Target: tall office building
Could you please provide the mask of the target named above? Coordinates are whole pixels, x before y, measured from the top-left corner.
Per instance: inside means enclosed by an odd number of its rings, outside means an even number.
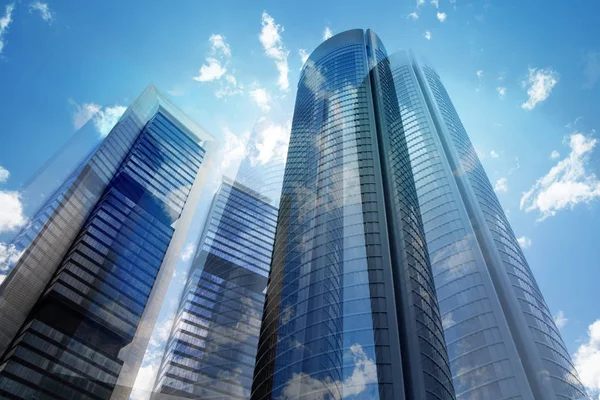
[[[409,158],[385,47],[372,31],[352,30],[331,37],[312,53],[302,70],[297,95],[277,225],[276,235],[252,391],[252,399],[454,399],[454,394],[442,327]]]
[[[233,399],[245,400],[249,398],[267,281],[275,232],[277,209],[269,203],[270,199],[235,181],[225,179],[214,197],[184,291],[155,385],[155,395],[151,398]]]
[[[557,328],[510,225],[446,91],[435,71],[405,51],[389,57],[405,137],[407,141],[440,306],[457,399],[580,399],[586,396]]]
[[[285,154],[274,154],[270,157],[261,157],[260,144],[269,128],[259,120],[247,144],[245,157],[241,160],[235,180],[225,178],[215,195],[200,239],[155,385],[153,400],[174,398],[249,400],[266,288],[274,241],[277,213],[283,173]]]
[[[15,238],[15,246],[25,246],[21,257],[0,287],[0,397],[12,399],[127,399],[182,245],[206,176],[201,167],[214,143],[213,138],[182,114],[154,87],[150,86],[128,109],[110,133],[71,173],[40,208],[24,231]]]

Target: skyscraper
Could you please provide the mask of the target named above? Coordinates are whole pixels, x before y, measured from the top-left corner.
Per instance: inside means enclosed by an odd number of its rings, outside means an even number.
[[[302,70],[296,100],[272,261],[252,391],[252,399],[454,399],[454,393],[434,286],[407,148],[385,47],[372,31],[352,30],[334,36],[323,43],[312,53]]]
[[[273,247],[285,154],[273,154],[267,158],[259,150],[261,138],[269,129],[259,120],[249,140],[235,180],[225,178],[215,195],[200,239],[155,385],[153,400],[175,397],[201,399],[249,399],[254,368],[265,294]]]
[[[462,124],[439,77],[431,67],[417,60],[412,54],[401,52],[389,57],[405,137],[407,141],[441,311],[457,399],[584,399],[585,394],[555,323],[508,221]]]
[[[269,204],[270,199],[235,181],[225,179],[214,197],[184,291],[155,385],[156,394],[152,399],[159,399],[165,395],[198,399],[237,399],[244,400],[249,398],[264,300],[274,238],[277,209]]]
[[[168,284],[205,179],[202,167],[215,140],[173,106],[155,87],[150,86],[128,109],[107,137],[70,174],[32,218],[32,223],[14,240],[24,253],[0,287],[0,396],[13,399],[92,399],[127,398]]]

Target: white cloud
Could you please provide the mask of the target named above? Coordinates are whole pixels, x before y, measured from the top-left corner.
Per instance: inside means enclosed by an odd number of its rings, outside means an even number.
[[[0,183],[5,183],[8,179],[10,175],[9,171],[3,167],[1,165],[0,167]]]
[[[588,389],[591,395],[592,393],[600,399],[600,318],[588,327],[588,336],[586,342],[580,345],[574,356],[574,360],[575,368],[582,382]]]
[[[93,103],[89,103],[81,105],[76,104],[72,101],[69,101],[77,108],[73,114],[73,124],[75,129],[79,129],[97,113],[102,107]]]
[[[211,45],[211,50],[213,54],[222,53],[224,56],[231,57],[231,51],[230,46],[226,43],[225,39],[222,35],[218,34],[213,34],[209,37],[209,41]]]
[[[265,88],[256,87],[250,91],[250,95],[252,99],[263,111],[267,112],[270,110],[270,106],[271,98],[269,94]]]
[[[219,82],[219,86],[215,91],[215,97],[220,98],[236,95],[243,93],[243,85],[239,84],[233,72],[228,69],[232,54],[231,49],[224,36],[217,34],[212,34],[209,38],[210,50],[205,59],[205,63],[200,67],[199,74],[192,78],[196,81],[201,82]]]
[[[583,74],[584,72],[585,81],[583,85],[583,89],[589,89],[593,88],[600,77],[600,52],[589,51],[585,54],[584,59],[585,64]]]
[[[94,125],[99,133],[103,137],[109,134],[112,129],[116,124],[127,108],[124,106],[116,105],[112,107],[104,107],[94,115],[93,119]]]
[[[437,8],[439,8],[439,0],[430,0],[430,3],[436,7]]]
[[[408,14],[407,18],[414,20],[418,20],[420,18],[418,13],[416,11],[414,12],[413,12],[409,14]]]
[[[309,55],[305,49],[299,49],[298,51],[298,55],[300,56],[303,66],[305,64],[309,57]]]
[[[437,18],[440,22],[444,22],[446,20],[447,16],[447,14],[443,12],[437,12]]]
[[[560,309],[554,317],[554,321],[558,329],[562,329],[567,324],[568,320],[568,318],[566,318],[564,312],[561,310]]]
[[[242,158],[246,156],[248,142],[250,134],[249,132],[244,132],[239,135],[234,134],[228,127],[223,128],[224,136],[224,145],[221,153],[222,157],[221,161],[215,164],[220,165],[221,173],[228,176],[235,176],[237,170],[236,168]]]
[[[525,249],[531,246],[532,244],[532,240],[529,238],[525,236],[522,236],[517,239],[517,240],[521,248]]]
[[[47,3],[43,3],[39,1],[35,1],[29,5],[29,8],[30,12],[36,11],[39,12],[43,20],[49,23],[52,23],[54,19],[54,15],[52,11],[50,9]]]
[[[199,75],[192,78],[195,80],[201,82],[207,82],[220,79],[228,70],[222,65],[220,61],[214,58],[208,57],[206,59],[206,63],[201,66]]]
[[[476,70],[476,74],[479,80],[480,79],[484,76],[484,74],[483,70],[478,70],[477,72]]]
[[[500,98],[504,98],[506,94],[506,87],[497,87],[497,92]]]
[[[293,373],[292,377],[286,384],[282,391],[280,398],[282,400],[289,400],[298,398],[300,393],[312,393],[311,400],[340,400],[343,398],[361,395],[367,388],[367,385],[377,382],[377,371],[376,366],[373,360],[367,356],[361,345],[354,343],[346,353],[344,357],[350,358],[354,364],[352,375],[348,376],[343,382],[335,381],[329,377],[320,380],[305,373]],[[338,394],[343,393],[343,397]]]
[[[496,181],[494,189],[497,192],[507,192],[508,190],[507,179],[505,178],[501,178]]]
[[[26,224],[27,220],[23,213],[23,208],[19,193],[14,191],[0,191],[0,233],[14,230],[21,227]]]
[[[425,0],[416,0],[416,6],[418,7],[424,4],[425,2]]]
[[[13,244],[0,243],[0,274],[4,271],[8,271],[8,269],[14,265],[19,259],[23,253],[23,251],[19,251]]]
[[[496,151],[492,150],[490,152],[490,156],[495,159],[500,157],[500,153],[499,155]]]
[[[527,80],[522,83],[525,86],[529,85],[527,92],[529,98],[526,102],[522,104],[522,108],[528,110],[532,110],[537,104],[546,100],[557,83],[559,79],[559,74],[550,68],[538,69],[534,68],[530,68]]]
[[[243,85],[238,83],[234,75],[230,74],[225,74],[223,79],[220,80],[220,87],[215,91],[215,95],[217,98],[221,98],[243,93]]]
[[[139,370],[130,395],[130,400],[147,400],[150,398],[160,364],[160,357],[155,361],[142,366]]]
[[[284,30],[284,27],[275,23],[274,19],[265,11],[262,12],[262,28],[259,38],[267,56],[275,61],[276,67],[279,73],[278,80],[278,85],[281,90],[287,90],[289,86],[288,74],[289,70],[287,59],[289,52],[285,47],[282,40],[281,34]]]
[[[196,248],[194,244],[192,243],[188,243],[184,248],[182,252],[181,253],[181,260],[184,262],[190,261],[193,256]]]
[[[323,39],[324,41],[332,37],[333,35],[333,33],[329,26],[326,26],[323,32]]]
[[[566,124],[565,127],[565,128],[570,129],[576,129],[579,123],[583,118],[584,117],[580,116],[578,117],[577,117],[572,121]]]
[[[256,157],[251,160],[253,163],[266,164],[272,160],[276,160],[280,162],[285,162],[287,155],[291,127],[291,123],[289,120],[286,124],[282,125],[274,123],[265,119],[261,119],[257,125],[256,149],[259,151]]]
[[[8,4],[5,8],[5,15],[0,17],[0,55],[2,52],[5,44],[4,37],[8,29],[8,28],[12,21],[12,14],[14,10],[14,4]]]
[[[539,221],[550,216],[554,216],[557,212],[566,208],[571,208],[580,203],[588,203],[600,197],[600,182],[594,173],[586,170],[590,155],[597,143],[597,139],[578,133],[573,133],[569,139],[570,152],[567,157],[561,160],[544,176],[537,181],[522,197],[520,203],[520,208],[528,212],[537,210],[540,214]]]
[[[427,40],[431,40],[431,32],[429,31],[425,31],[424,36],[426,39]]]
[[[560,157],[560,153],[556,150],[553,150],[550,155],[551,160],[552,159],[556,159]]]
[[[102,107],[94,103],[86,103],[80,106],[72,101],[71,102],[75,107],[75,111],[73,114],[73,124],[76,130],[80,128],[91,119],[93,119],[94,126],[101,136],[106,136],[118,121],[127,108],[125,106],[117,105],[110,107]]]

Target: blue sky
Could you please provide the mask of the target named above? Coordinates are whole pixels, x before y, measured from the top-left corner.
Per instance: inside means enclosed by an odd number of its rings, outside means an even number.
[[[519,1],[467,0],[354,2],[350,1],[257,2],[205,2],[185,0],[170,3],[141,1],[70,2],[54,0],[38,2],[0,0],[0,202],[0,208],[15,210],[15,191],[89,118],[102,130],[151,82],[171,94],[178,105],[228,146],[224,162],[229,165],[252,130],[260,126],[265,160],[277,156],[283,147],[289,123],[303,54],[308,54],[323,40],[326,30],[335,33],[354,28],[373,28],[391,52],[409,47],[427,58],[436,67],[497,191],[552,312],[558,317],[565,342],[579,364],[582,377],[590,387],[600,389],[600,310],[595,305],[600,277],[600,181],[600,147],[596,143],[600,121],[600,29],[596,21],[600,6],[597,1]],[[14,231],[20,222],[16,213],[0,213],[0,231]],[[195,226],[201,225],[203,215],[199,212]],[[184,271],[187,260],[183,260],[178,271]],[[169,319],[165,311],[161,322]]]

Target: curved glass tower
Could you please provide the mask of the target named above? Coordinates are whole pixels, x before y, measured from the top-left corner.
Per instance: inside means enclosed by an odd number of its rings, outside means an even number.
[[[314,51],[303,68],[298,88],[273,254],[251,399],[453,399],[454,395],[442,327],[410,163],[390,68],[383,45],[372,31],[352,30],[333,36]]]
[[[409,53],[401,52],[390,57],[390,64],[405,136],[408,146],[439,302],[444,324],[445,335],[457,399],[585,399],[585,392],[576,374],[567,350],[508,221],[461,122],[439,77],[432,68],[419,62]]]

